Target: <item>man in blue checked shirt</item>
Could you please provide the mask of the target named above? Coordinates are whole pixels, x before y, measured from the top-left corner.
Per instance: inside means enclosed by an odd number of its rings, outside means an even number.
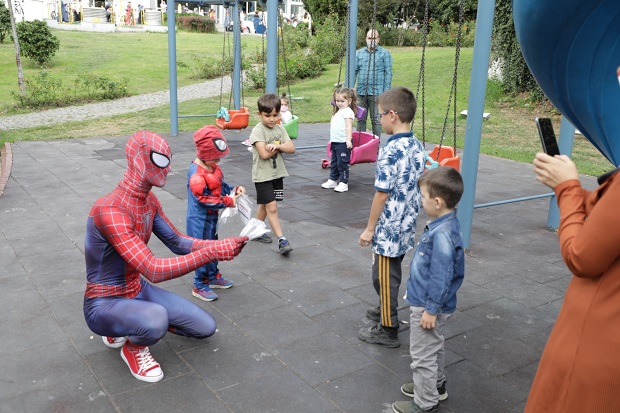
[[[372,124],[372,130],[374,135],[381,136],[382,127],[380,123],[377,119],[377,106],[376,101],[377,97],[387,90],[391,88],[392,74],[392,56],[388,50],[378,45],[380,37],[377,30],[372,29],[367,32],[366,39],[367,47],[357,50],[356,55],[356,72],[357,84],[356,91],[358,95],[358,104],[363,107],[367,108]],[[366,132],[366,119],[357,122],[357,131]]]

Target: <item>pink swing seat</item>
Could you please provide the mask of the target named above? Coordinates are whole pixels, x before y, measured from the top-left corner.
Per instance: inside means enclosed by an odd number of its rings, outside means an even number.
[[[352,134],[352,139],[353,147],[351,150],[349,165],[360,163],[371,163],[376,162],[380,141],[379,137],[371,133],[354,131]],[[330,164],[331,156],[331,143],[328,143],[327,150],[328,159],[322,159],[322,166],[325,170]]]

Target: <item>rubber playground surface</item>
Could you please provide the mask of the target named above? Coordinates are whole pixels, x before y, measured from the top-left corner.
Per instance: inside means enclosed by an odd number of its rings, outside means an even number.
[[[288,172],[280,213],[283,229],[294,249],[286,258],[277,254],[277,244],[265,245],[251,242],[235,260],[220,264],[223,275],[236,283],[232,289],[216,291],[220,299],[209,303],[191,297],[193,273],[158,285],[196,302],[215,316],[219,327],[215,335],[202,341],[168,335],[150,350],[166,374],[161,382],[150,384],[133,378],[116,350],[107,348],[85,325],[82,311],[85,271],[83,248],[86,219],[91,203],[114,188],[124,172],[126,136],[74,140],[18,142],[11,145],[12,165],[0,202],[0,299],[5,310],[0,322],[0,413],[75,412],[326,412],[391,412],[391,402],[407,399],[400,392],[400,384],[411,380],[408,329],[400,332],[401,347],[390,349],[364,343],[357,338],[357,330],[372,323],[364,317],[366,309],[379,303],[370,279],[371,251],[356,244],[365,225],[374,193],[374,163],[352,165],[349,191],[341,194],[319,187],[329,175],[321,166],[325,148],[307,148],[287,157]],[[464,283],[458,294],[458,312],[447,322],[446,365],[448,399],[441,403],[441,412],[476,413],[515,413],[522,412],[540,355],[561,305],[570,274],[561,258],[556,234],[546,230],[548,197],[529,201],[475,209]],[[481,155],[476,194],[476,204],[549,193],[548,189],[535,181],[531,165]],[[155,190],[167,214],[184,233],[186,204],[186,171],[195,155],[191,132],[168,138],[173,150],[172,171],[164,188]],[[240,143],[248,137],[251,129],[224,132],[232,151],[220,164],[228,183],[246,186],[251,197],[256,195],[251,179],[251,153]],[[297,147],[326,145],[330,125],[300,125]],[[241,222],[228,222],[221,230],[221,237],[239,234]],[[154,236],[149,244],[157,257],[172,256]],[[409,310],[401,298],[400,320],[408,320]],[[426,217],[422,212],[418,219],[418,235],[422,230]],[[403,273],[407,275],[411,252],[403,260]],[[587,188],[595,187],[594,178],[584,178]]]

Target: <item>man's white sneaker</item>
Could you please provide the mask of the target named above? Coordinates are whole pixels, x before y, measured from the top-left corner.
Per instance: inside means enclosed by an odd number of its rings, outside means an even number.
[[[337,181],[336,181],[329,179],[321,185],[322,188],[329,189],[336,188],[338,184]]]
[[[348,184],[346,183],[340,182],[334,189],[334,191],[342,193],[348,191]]]
[[[164,374],[160,367],[159,363],[156,362],[151,355],[148,347],[136,345],[127,340],[121,351],[121,356],[128,366],[132,374],[136,379],[147,382],[157,382],[164,378]]]
[[[123,346],[126,340],[126,337],[116,337],[102,336],[102,339],[105,345],[111,348],[119,348]]]

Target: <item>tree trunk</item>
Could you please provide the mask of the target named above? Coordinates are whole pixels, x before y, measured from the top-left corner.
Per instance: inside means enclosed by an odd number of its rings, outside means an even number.
[[[21,60],[20,48],[19,41],[17,33],[15,20],[12,2],[11,0],[7,0],[7,2],[10,18],[11,25],[15,48],[16,54],[16,62],[18,74],[18,84],[20,91],[21,96],[25,98],[26,94],[24,81],[23,70]]]

